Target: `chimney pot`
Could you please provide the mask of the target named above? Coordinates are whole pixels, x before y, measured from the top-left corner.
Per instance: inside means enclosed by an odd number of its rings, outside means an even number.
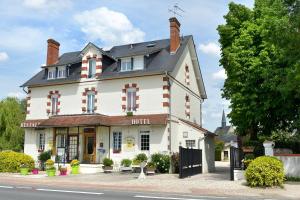
[[[176,17],[173,17],[169,19],[170,25],[170,52],[171,54],[175,54],[180,45],[180,25],[181,25],[179,21],[178,21]]]
[[[50,65],[56,64],[58,61],[59,53],[59,49],[60,43],[56,41],[53,39],[48,39],[47,42],[48,43],[47,50],[47,58],[46,62],[47,66]]]

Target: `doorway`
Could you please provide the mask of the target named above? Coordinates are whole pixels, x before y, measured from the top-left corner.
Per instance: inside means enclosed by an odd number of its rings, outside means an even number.
[[[85,133],[84,136],[84,152],[83,159],[84,163],[90,164],[94,164],[96,161],[96,134],[94,133]]]

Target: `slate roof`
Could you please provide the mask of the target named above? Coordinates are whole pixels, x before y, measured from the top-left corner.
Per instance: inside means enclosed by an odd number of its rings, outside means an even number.
[[[197,124],[193,122],[180,118],[179,120],[199,130],[203,132],[204,132],[205,135],[216,136],[217,136],[216,134],[211,132]]]
[[[145,75],[160,74],[166,72],[171,72],[175,67],[179,59],[188,43],[189,40],[193,40],[191,35],[182,37],[181,44],[175,55],[171,55],[169,51],[170,47],[170,39],[157,40],[139,43],[126,45],[116,46],[112,47],[109,51],[104,51],[104,56],[102,60],[103,61],[102,65],[103,69],[102,73],[99,79],[105,79],[125,77],[132,77],[136,76]],[[60,83],[76,82],[80,80],[81,60],[82,62],[81,53],[83,51],[77,51],[75,52],[70,52],[62,54],[59,58],[58,62],[53,66],[60,66],[65,65],[69,66],[70,72],[69,76],[61,79],[47,80],[45,70],[46,66],[41,68],[43,69],[20,87],[33,86],[50,85]],[[117,63],[116,60],[123,57],[137,56],[142,54],[145,58],[146,65],[143,70],[139,70],[127,72],[121,72]],[[155,44],[154,46],[148,45],[150,44]],[[102,51],[104,50],[98,48]]]
[[[232,132],[230,131],[232,127],[230,126],[227,126],[223,127],[218,127],[215,131],[214,133],[218,135],[217,139],[218,139],[225,142],[226,143],[228,143],[232,141],[237,142],[237,135],[236,135]]]

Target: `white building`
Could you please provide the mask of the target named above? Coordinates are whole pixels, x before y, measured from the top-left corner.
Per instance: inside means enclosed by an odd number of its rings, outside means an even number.
[[[206,98],[206,94],[195,47],[192,35],[180,37],[180,24],[176,18],[170,18],[170,39],[166,39],[112,47],[108,52],[90,43],[80,51],[65,53],[59,56],[59,43],[52,39],[48,39],[47,60],[47,65],[42,67],[42,70],[21,86],[28,92],[27,101],[27,113],[26,120],[22,125],[25,129],[25,143],[24,152],[36,159],[40,152],[50,149],[56,155],[65,155],[68,162],[76,158],[83,163],[100,163],[104,157],[110,157],[117,163],[124,158],[133,158],[136,154],[143,152],[149,155],[158,152],[168,154],[179,151],[179,145],[203,149],[203,172],[214,170],[214,134],[203,128],[201,123],[202,113],[201,105]]]

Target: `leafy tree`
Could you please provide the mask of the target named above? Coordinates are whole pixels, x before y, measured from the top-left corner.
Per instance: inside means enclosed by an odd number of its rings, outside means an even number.
[[[21,122],[24,121],[25,117],[25,108],[21,101],[15,98],[7,97],[9,98],[3,99],[0,103],[0,151],[3,150],[10,150],[19,151],[23,149],[24,144],[24,129],[20,127]]]
[[[272,131],[276,130],[295,129],[295,122],[299,120],[300,91],[299,84],[294,84],[300,79],[299,50],[300,40],[299,27],[299,1],[295,0],[256,0],[253,10],[241,5],[233,3],[229,3],[229,11],[225,17],[226,24],[218,26],[222,55],[219,63],[225,69],[228,78],[225,81],[223,89],[223,97],[230,100],[232,110],[229,115],[231,122],[236,128],[239,135],[250,135],[252,140],[256,140],[258,132],[265,135],[271,135]]]

